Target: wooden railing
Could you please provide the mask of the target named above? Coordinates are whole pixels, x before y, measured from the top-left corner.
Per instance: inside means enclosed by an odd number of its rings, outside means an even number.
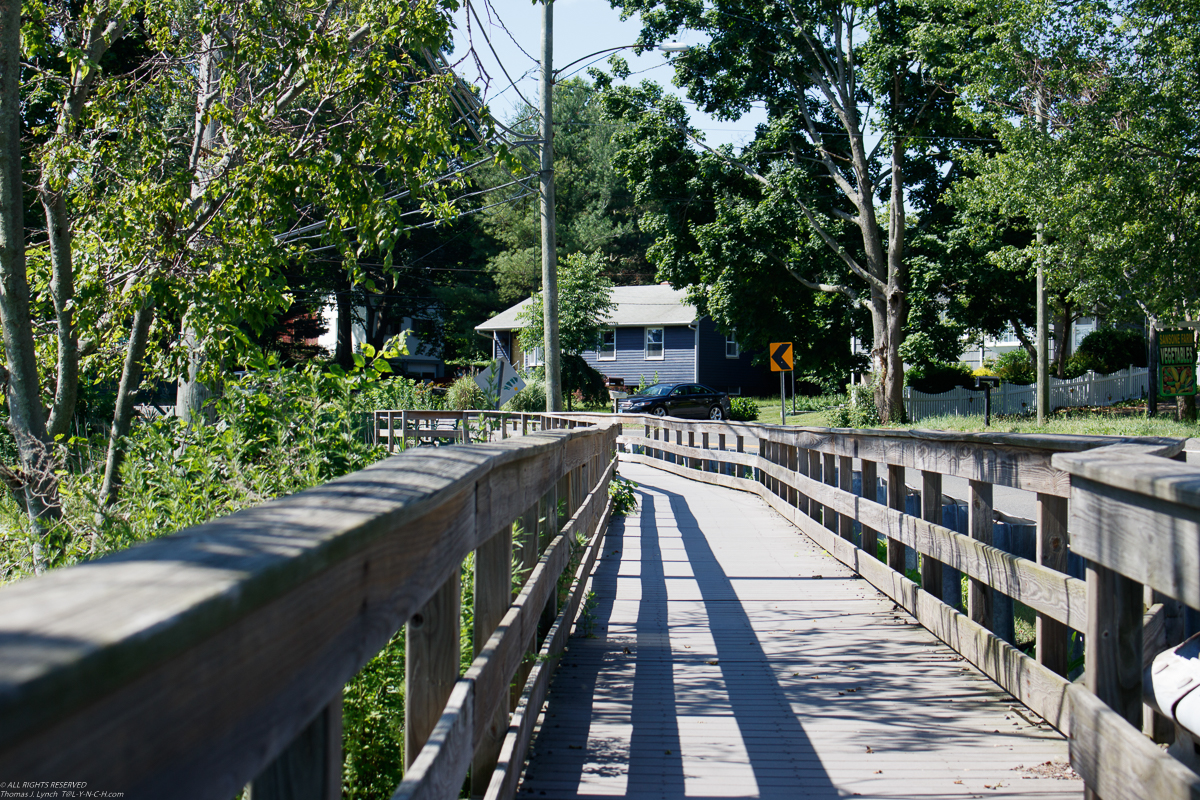
[[[1141,583],[1166,596],[1200,609],[1200,469],[1185,464],[1185,441],[1172,439],[816,429],[687,421],[622,414],[621,459],[647,464],[692,479],[756,493],[837,559],[860,574],[961,655],[1071,739],[1072,761],[1096,797],[1159,800],[1200,797],[1200,778],[1137,731],[1142,723],[1141,671],[1144,659],[1181,640],[1182,625],[1168,635],[1162,604],[1152,605],[1144,621]],[[1025,559],[992,547],[995,485],[1036,493],[1037,559]],[[1000,593],[1036,611],[1035,657],[1029,656],[994,634],[993,602]],[[941,525],[943,477],[965,478],[969,496],[968,536]],[[1068,681],[1071,630],[1086,633],[1085,686]],[[967,607],[962,609],[957,590],[943,598],[942,567],[955,568],[969,579]],[[1066,575],[1068,549],[1088,559],[1087,582]],[[905,514],[905,487],[910,475],[919,487],[921,516]],[[919,583],[905,576],[906,547],[921,554]],[[875,501],[876,476],[887,478],[887,503]],[[856,459],[864,490],[852,491]],[[886,561],[876,558],[878,539],[885,541]]]
[[[470,769],[473,794],[510,798],[534,723],[575,613],[611,509],[607,488],[615,467],[617,426],[599,425],[556,431],[539,419],[541,432],[516,440],[404,452],[342,479],[78,566],[0,589],[0,778],[6,781],[86,782],[88,792],[121,792],[125,798],[232,798],[251,782],[253,799],[293,797],[336,798],[341,794],[340,705],[343,685],[406,624],[405,736],[406,774],[397,797],[456,798]],[[474,551],[474,662],[459,676],[459,578],[462,561]],[[558,613],[556,587],[575,550],[579,563],[564,609]],[[514,556],[532,571],[514,598],[511,570]]]
[[[389,452],[403,450],[410,444],[490,441],[544,430],[569,428],[588,423],[574,416],[482,410],[414,410],[397,409],[373,411],[370,432],[372,442],[387,446]]]

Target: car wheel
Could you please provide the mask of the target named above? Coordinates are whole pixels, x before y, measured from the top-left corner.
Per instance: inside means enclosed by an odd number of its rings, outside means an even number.
[[[724,414],[723,409],[719,406],[713,406],[710,410],[709,415],[709,419],[715,421],[720,421],[724,419]]]
[[[664,406],[656,406],[652,411],[653,415],[660,417],[664,417],[668,415]]]

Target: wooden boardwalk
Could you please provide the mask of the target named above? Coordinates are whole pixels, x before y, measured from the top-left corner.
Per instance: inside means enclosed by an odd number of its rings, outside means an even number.
[[[1031,713],[753,495],[690,481],[649,467],[625,463],[622,474],[640,483],[638,511],[612,525],[592,582],[594,606],[576,630],[556,677],[518,796],[540,798],[935,798],[1080,798],[1083,786],[1067,768],[1067,742]]]

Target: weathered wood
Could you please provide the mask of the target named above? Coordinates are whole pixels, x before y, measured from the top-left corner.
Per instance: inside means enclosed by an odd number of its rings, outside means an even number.
[[[808,465],[807,476],[813,481],[822,483],[822,455],[820,451],[814,450],[807,451],[808,459]],[[809,509],[808,516],[814,519],[824,519],[826,512],[824,507],[815,498],[821,494],[817,492],[809,494]]]
[[[474,576],[473,642],[475,654],[479,654],[503,619],[512,601],[512,552],[511,525],[505,527],[476,550]],[[476,745],[471,772],[471,795],[482,795],[485,791],[497,759],[507,725],[509,709],[507,703],[495,703],[496,709],[480,721],[484,723],[484,731]],[[507,696],[507,681],[500,691]],[[520,639],[519,645],[522,652],[525,639]]]
[[[863,499],[872,504],[877,503],[877,465],[874,461],[862,460],[861,465],[861,495]],[[861,548],[872,558],[877,558],[877,541],[878,533],[876,529],[870,527],[865,523],[861,523]]]
[[[340,692],[296,738],[251,784],[248,800],[340,800],[342,791],[342,698]]]
[[[437,724],[458,678],[460,658],[460,575],[456,571],[406,625],[404,763],[409,767],[415,762]]]
[[[456,683],[443,714],[418,757],[405,772],[404,779],[393,795],[391,800],[444,800],[458,797],[463,780],[471,761],[474,700],[474,682],[464,680]]]
[[[1142,720],[1142,674],[1143,668],[1142,585],[1103,566],[1089,563],[1087,573],[1089,611],[1085,642],[1085,686],[1096,696],[1129,722],[1140,727]]]
[[[917,585],[883,563],[867,555],[806,517],[794,513],[768,493],[762,498],[836,558],[854,570],[911,614],[926,628],[1064,734],[1069,734],[1067,708],[1064,700],[1068,682],[931,595],[918,590]]]
[[[758,469],[769,478],[793,483],[801,492],[827,504],[831,511],[850,516],[862,523],[866,536],[878,530],[918,551],[952,567],[1057,620],[1081,630],[1086,624],[1086,590],[1083,582],[1056,571],[977,542],[966,536],[824,484],[802,475],[792,474],[764,459],[758,462]],[[867,472],[873,471],[874,465],[864,462]],[[863,543],[866,550],[870,539]]]
[[[837,486],[837,456],[831,453],[827,453],[823,455],[823,477],[824,483],[830,486]],[[831,509],[826,509],[825,514],[824,523],[826,528],[835,532],[839,530],[838,515]]]
[[[477,523],[498,508],[494,497],[478,508],[478,490],[493,470],[520,462],[559,458],[574,439],[606,436],[605,431],[583,431],[475,446],[402,453],[338,481],[86,564],[0,590],[0,642],[55,642],[54,646],[5,648],[7,689],[0,698],[0,772],[32,776],[70,773],[99,786],[121,786],[128,796],[188,798],[235,792],[277,756],[344,685],[435,592],[487,530]],[[538,485],[513,486],[505,503],[536,495]],[[109,757],[115,746],[127,755]]]
[[[971,480],[969,484],[968,517],[968,527],[971,538],[984,544],[991,545],[993,540],[993,484]],[[971,620],[989,630],[993,629],[992,588],[986,581],[971,577],[968,584],[968,614]]]
[[[938,473],[922,470],[922,490],[921,494],[922,518],[927,521],[940,526],[942,521],[942,476]],[[940,600],[943,599],[943,584],[942,563],[928,554],[921,554],[921,580],[922,589]]]
[[[844,456],[839,456],[838,474],[839,488],[848,495],[853,495],[853,462],[851,458]],[[844,513],[839,513],[839,534],[844,540],[853,541],[854,535],[853,530],[854,520],[852,516]]]
[[[887,468],[887,506],[904,514],[906,502],[905,468],[899,465],[889,464]],[[905,574],[906,568],[906,559],[905,546],[903,542],[889,535],[887,539],[887,562],[890,567],[901,574]]]
[[[1047,494],[1037,494],[1037,537],[1036,554],[1038,563],[1060,572],[1066,572],[1068,559],[1068,504],[1066,499]],[[1068,674],[1070,657],[1070,629],[1061,622],[1039,611],[1036,618],[1036,656],[1039,663],[1064,677]]]
[[[1090,561],[1103,565],[1184,603],[1193,608],[1200,608],[1200,509],[1194,508],[1097,482],[1083,477],[1076,477],[1070,514],[1071,550]],[[1165,459],[1176,470],[1200,471]]]
[[[1200,777],[1153,743],[1119,714],[1086,689],[1076,684],[1068,686],[1071,737],[1070,744],[1072,766],[1084,779],[1090,789],[1106,800],[1197,800],[1200,796]]]

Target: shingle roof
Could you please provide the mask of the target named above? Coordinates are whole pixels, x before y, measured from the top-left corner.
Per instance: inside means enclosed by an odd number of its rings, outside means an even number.
[[[606,323],[614,327],[639,327],[649,325],[684,325],[696,322],[696,308],[685,301],[685,290],[677,290],[666,285],[614,286],[612,297],[616,306]],[[477,331],[484,332],[514,330],[522,327],[517,319],[518,313],[531,301],[527,299],[475,327]]]

